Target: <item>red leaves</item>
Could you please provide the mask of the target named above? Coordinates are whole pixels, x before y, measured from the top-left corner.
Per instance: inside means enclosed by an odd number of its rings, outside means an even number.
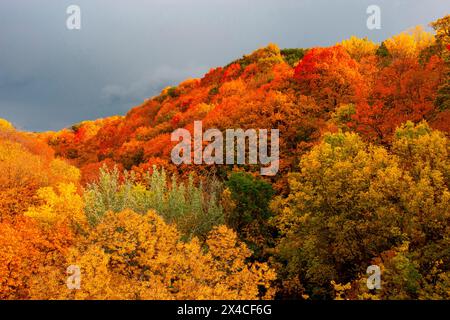
[[[422,66],[419,62],[412,59],[398,59],[389,66],[384,68],[378,73],[373,90],[373,94],[369,98],[370,103],[364,102],[357,104],[356,113],[353,117],[354,122],[350,125],[370,140],[386,143],[390,141],[392,135],[396,128],[406,121],[410,120],[414,122],[418,122],[423,119],[431,119],[435,110],[433,103],[436,95],[437,89],[442,80],[444,66],[441,59],[433,55],[426,65]]]
[[[72,163],[83,168],[83,182],[94,177],[101,161],[107,159],[126,168],[147,168],[150,159],[158,158],[170,165],[170,133],[177,128],[186,128],[196,120],[203,120],[205,128],[280,128],[282,140],[280,161],[285,164],[286,172],[292,167],[305,145],[310,147],[320,138],[320,134],[331,129],[329,120],[340,105],[354,104],[354,114],[346,117],[347,126],[372,141],[388,143],[396,127],[406,120],[418,121],[424,118],[445,128],[445,117],[439,115],[433,105],[438,85],[442,83],[444,66],[441,59],[432,56],[424,65],[411,58],[400,58],[392,61],[369,52],[356,62],[344,47],[338,46],[310,49],[294,69],[285,62],[275,47],[262,48],[225,67],[211,69],[201,80],[190,79],[133,109],[124,117],[114,117],[94,122],[84,122],[74,131],[67,130],[59,134],[52,145],[58,155],[71,158]]]
[[[299,83],[301,92],[315,98],[317,103],[322,106],[327,110],[331,110],[343,103],[352,103],[357,101],[364,93],[365,86],[361,75],[358,69],[358,63],[350,57],[346,50],[341,45],[328,48],[315,48],[310,50],[299,63],[295,69],[294,77]]]
[[[227,81],[232,80],[238,77],[238,76],[242,70],[241,66],[239,64],[235,63],[226,68],[224,73],[223,76],[222,81]]]

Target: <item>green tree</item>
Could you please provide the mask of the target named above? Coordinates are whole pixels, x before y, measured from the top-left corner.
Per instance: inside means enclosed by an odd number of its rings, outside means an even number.
[[[186,239],[196,236],[204,240],[207,234],[213,227],[223,223],[223,211],[217,196],[220,192],[220,185],[210,189],[208,193],[204,191],[202,185],[196,186],[191,175],[187,183],[178,182],[174,175],[169,183],[165,171],[154,168],[152,173],[147,174],[144,184],[136,183],[133,172],[125,173],[121,179],[118,169],[108,170],[103,167],[100,171],[99,181],[88,186],[84,193],[85,207],[86,214],[91,225],[97,225],[107,211],[120,212],[126,209],[131,209],[137,213],[144,214],[150,210],[154,210],[169,223],[175,223]]]
[[[280,52],[282,56],[286,63],[288,63],[291,67],[295,67],[298,62],[303,58],[307,51],[306,49],[298,48],[290,48],[288,49],[282,49]]]
[[[255,252],[256,256],[260,255],[263,248],[271,237],[271,232],[267,222],[272,215],[269,206],[270,201],[274,194],[271,184],[248,173],[240,172],[233,172],[225,184],[229,193],[229,201],[233,202],[232,210],[228,210],[225,215],[227,225],[236,230],[239,234]]]

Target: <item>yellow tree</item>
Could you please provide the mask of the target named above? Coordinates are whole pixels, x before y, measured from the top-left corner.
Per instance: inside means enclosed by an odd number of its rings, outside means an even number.
[[[62,183],[57,186],[56,190],[52,187],[46,187],[42,188],[37,191],[37,196],[43,203],[42,205],[29,208],[25,215],[35,219],[47,225],[54,226],[52,225],[66,223],[76,227],[85,227],[87,222],[84,214],[83,207],[84,205],[81,196],[76,193],[76,186],[72,183]]]
[[[12,124],[6,120],[1,118],[0,119],[0,131],[2,131],[13,130],[14,128]]]
[[[353,36],[348,39],[341,42],[341,44],[347,51],[351,57],[357,61],[361,61],[362,58],[375,55],[376,51],[377,51],[378,45],[367,38],[360,38]]]
[[[383,292],[383,298],[407,297],[416,298],[430,292],[430,288],[440,280],[441,287],[448,285],[448,277],[450,256],[447,249],[449,245],[450,194],[449,143],[444,134],[431,130],[426,123],[415,125],[410,121],[396,131],[391,153],[382,147],[365,144],[360,137],[352,133],[327,134],[322,142],[301,159],[300,172],[290,175],[290,195],[286,198],[277,198],[271,205],[277,215],[274,221],[282,235],[275,252],[280,263],[287,263],[282,275],[291,282],[300,279],[308,294],[315,297],[331,296],[331,281],[344,284],[359,278],[370,264],[378,264],[380,257],[386,256],[394,259],[385,265],[393,276],[389,279],[403,279],[405,268],[411,271],[405,281],[411,284],[408,290],[400,288],[406,283],[396,282],[392,284],[394,289]]]
[[[0,139],[0,188],[4,189],[16,187],[23,187],[33,185],[40,185],[45,178],[44,175],[44,168],[43,159],[36,155],[34,155],[29,152],[21,145],[15,142]]]
[[[212,232],[207,242],[209,249],[206,253],[196,238],[189,242],[181,242],[179,234],[175,227],[167,224],[154,211],[141,215],[129,210],[116,213],[108,213],[103,219],[90,233],[85,242],[69,254],[67,263],[81,267],[81,290],[62,289],[59,296],[72,299],[239,299],[256,299],[260,297],[269,298],[273,297],[273,293],[270,289],[270,283],[275,277],[274,271],[265,264],[255,263],[249,264],[244,261],[251,253],[244,245],[238,242],[236,234],[225,227],[220,227]],[[265,288],[264,292],[259,292],[259,286]]]
[[[423,30],[422,26],[417,26],[409,31],[403,32],[388,39],[384,41],[384,43],[390,54],[394,58],[416,58],[422,50],[433,45],[435,40],[432,34]]]

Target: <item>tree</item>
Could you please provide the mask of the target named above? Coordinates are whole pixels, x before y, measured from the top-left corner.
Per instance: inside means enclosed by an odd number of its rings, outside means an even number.
[[[422,26],[416,26],[416,27],[406,32],[401,33],[390,38],[384,41],[385,46],[388,51],[390,56],[394,59],[410,59],[417,58],[422,50],[433,45],[434,41],[433,35],[423,30]]]
[[[0,234],[0,299],[23,299],[28,298],[28,286],[30,277],[39,267],[43,262],[41,254],[36,246],[42,239],[36,227],[29,221],[22,221],[16,226],[9,223],[0,222],[0,227],[2,231]]]
[[[75,230],[78,228],[86,228],[87,224],[86,218],[83,211],[83,202],[81,196],[77,194],[76,186],[71,183],[68,184],[62,183],[57,186],[56,190],[52,187],[48,187],[42,188],[37,191],[37,196],[43,203],[43,205],[31,207],[25,212],[25,216],[33,218],[48,226],[53,226],[56,224],[67,224],[72,226]]]
[[[435,30],[436,34],[435,36],[437,44],[438,44],[445,55],[447,47],[450,43],[450,15],[446,15],[445,17],[438,19],[430,24],[433,29]]]
[[[232,209],[226,211],[225,220],[228,226],[234,229],[240,236],[255,252],[256,256],[260,256],[264,248],[270,241],[271,236],[271,231],[268,227],[268,221],[272,214],[269,208],[269,203],[274,193],[272,186],[268,183],[261,179],[256,178],[250,174],[242,172],[233,172],[225,184],[227,188],[222,200],[225,206]]]
[[[294,280],[299,276],[303,286],[312,297],[332,296],[330,282],[347,283],[358,279],[375,258],[408,242],[411,254],[407,256],[420,275],[419,285],[409,297],[417,298],[418,290],[425,290],[425,277],[439,261],[444,261],[440,271],[443,277],[448,270],[445,264],[450,257],[444,248],[448,243],[448,206],[450,202],[448,158],[449,142],[442,133],[431,130],[425,122],[418,125],[408,122],[396,131],[392,154],[381,147],[366,144],[355,133],[326,134],[323,142],[302,158],[299,173],[292,174],[290,178],[291,193],[285,199],[278,197],[270,206],[277,213],[275,223],[282,235],[276,253],[279,262],[286,265],[281,270],[281,278]],[[388,294],[396,295],[394,290]]]
[[[18,143],[2,140],[0,140],[0,187],[3,189],[18,187],[24,187],[32,185],[42,185],[45,179],[45,175],[43,159],[36,155],[34,155],[27,151],[23,146]]]
[[[4,119],[0,118],[0,131],[13,130],[14,128],[14,127],[11,123]]]
[[[298,48],[293,48],[289,49],[282,49],[280,52],[283,57],[283,58],[291,67],[295,67],[299,61],[303,58],[307,51],[306,49]]]
[[[2,231],[0,234],[0,299],[49,299],[51,293],[59,292],[63,286],[64,282],[59,285],[55,284],[51,275],[56,275],[64,279],[64,272],[54,272],[59,270],[63,270],[66,265],[64,257],[69,247],[73,245],[73,235],[70,229],[63,225],[55,226],[44,229],[34,220],[23,216],[19,216],[12,222],[0,222],[0,228]]]
[[[362,58],[375,55],[378,48],[378,45],[374,43],[367,38],[358,38],[353,36],[348,39],[341,42],[341,44],[347,51],[351,57],[357,61],[361,61]]]
[[[87,299],[254,299],[261,297],[270,298],[274,295],[269,286],[274,277],[274,272],[262,263],[247,264],[245,260],[251,253],[242,243],[237,242],[237,235],[225,227],[219,227],[212,232],[207,240],[208,252],[204,251],[195,238],[189,243],[180,242],[178,233],[175,227],[164,223],[163,219],[151,211],[143,215],[126,210],[118,213],[108,212],[100,223],[90,233],[85,245],[72,251],[68,259],[69,263],[81,267],[83,277],[81,289],[70,291],[65,289],[60,293],[64,298]],[[260,293],[260,287],[265,289]]]
[[[351,58],[344,47],[340,46],[335,46],[330,48],[316,48],[309,50],[296,67],[294,76],[297,80],[301,89],[304,94],[309,95],[315,98],[317,103],[322,106],[325,110],[333,110],[342,103],[354,103],[364,96],[365,89],[364,82],[361,75],[358,70],[358,63]]]
[[[441,54],[446,65],[446,69],[445,76],[440,86],[436,97],[435,104],[436,108],[442,111],[446,110],[450,110],[450,14],[444,17],[433,22],[431,25],[436,32],[436,39],[437,45]]]
[[[174,175],[169,182],[164,169],[159,170],[153,167],[152,172],[146,172],[141,183],[135,182],[135,172],[126,173],[121,179],[118,169],[108,170],[102,167],[98,182],[88,185],[84,194],[85,210],[90,225],[96,225],[108,211],[119,212],[125,209],[131,209],[138,213],[143,214],[150,210],[155,210],[169,223],[175,223],[184,236],[188,239],[195,236],[204,240],[209,231],[215,226],[223,222],[223,212],[218,200],[220,186],[211,187],[207,195],[202,185],[196,187],[192,174],[186,183],[178,182]]]
[[[382,69],[378,75],[372,93],[367,102],[363,102],[356,105],[356,112],[353,116],[350,122],[350,126],[370,140],[388,144],[391,139],[396,127],[409,120],[419,122],[424,119],[433,119],[435,112],[434,102],[437,89],[442,80],[444,67],[442,60],[434,55],[426,64],[422,65],[416,60],[406,58],[394,60],[389,66]]]

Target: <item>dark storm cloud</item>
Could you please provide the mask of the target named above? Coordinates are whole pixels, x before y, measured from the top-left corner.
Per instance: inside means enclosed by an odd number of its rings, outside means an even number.
[[[157,0],[73,0],[69,1],[55,0],[1,0],[0,5],[0,117],[7,118],[20,128],[30,130],[59,129],[82,120],[124,113],[133,106],[154,95],[167,85],[175,85],[187,77],[199,77],[211,67],[223,65],[272,41],[282,47],[305,47],[330,45],[352,35],[365,36],[378,41],[417,24],[425,24],[449,12],[450,2],[446,0],[399,0],[395,1],[335,0]],[[69,32],[66,27],[66,8],[72,4],[80,5],[82,12],[82,30]],[[378,4],[382,10],[382,30],[371,31],[366,28],[366,7],[371,4]]]

